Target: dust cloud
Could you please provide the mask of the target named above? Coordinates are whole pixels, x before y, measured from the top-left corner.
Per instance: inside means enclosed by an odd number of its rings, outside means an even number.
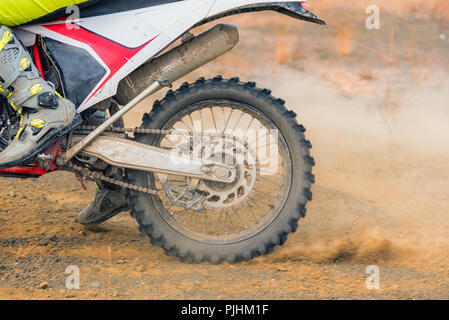
[[[354,235],[329,240],[325,242],[321,240],[317,243],[304,246],[292,246],[288,249],[281,249],[277,254],[267,258],[273,262],[298,261],[306,260],[316,263],[332,263],[345,262],[366,263],[370,264],[389,261],[405,257],[411,254],[414,250],[408,246],[392,242],[389,238],[380,231],[375,229],[366,229]]]
[[[288,243],[272,257],[275,261],[298,260],[307,260],[318,263],[352,262],[359,263],[371,263],[414,260],[430,265],[448,260],[449,244],[449,213],[447,209],[449,198],[449,84],[444,81],[448,75],[441,71],[418,88],[411,83],[402,86],[387,94],[384,88],[374,95],[345,95],[339,89],[318,77],[295,74],[275,76],[272,85],[276,95],[286,97],[288,106],[298,113],[298,120],[306,125],[308,136],[314,147],[312,151],[317,163],[315,170],[317,183],[314,189],[315,198],[309,207],[307,218],[301,222],[299,232],[303,235]]]

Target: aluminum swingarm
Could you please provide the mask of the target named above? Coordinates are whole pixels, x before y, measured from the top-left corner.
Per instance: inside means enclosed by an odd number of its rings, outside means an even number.
[[[111,136],[100,136],[82,150],[82,153],[102,160],[112,166],[149,172],[155,172],[163,174],[170,174],[190,177],[196,179],[230,183],[236,178],[236,169],[232,166],[221,163],[210,161],[204,161],[201,159],[196,159],[163,149],[147,145],[130,140]]]

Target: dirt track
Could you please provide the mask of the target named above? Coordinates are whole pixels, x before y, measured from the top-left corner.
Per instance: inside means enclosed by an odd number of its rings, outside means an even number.
[[[375,299],[382,298],[405,299],[449,299],[449,152],[447,124],[449,119],[447,104],[449,97],[448,74],[437,67],[417,86],[401,66],[373,67],[375,78],[362,80],[351,69],[346,64],[336,65],[309,61],[304,68],[295,66],[252,65],[244,79],[256,79],[259,85],[271,87],[274,95],[285,98],[288,106],[299,114],[299,119],[308,129],[308,137],[314,145],[313,154],[316,160],[314,195],[305,220],[282,248],[277,248],[273,254],[237,265],[187,265],[164,255],[161,249],[151,246],[147,238],[138,232],[136,222],[127,214],[122,214],[93,230],[86,229],[73,222],[77,212],[90,201],[94,186],[89,185],[89,192],[82,191],[76,179],[71,174],[57,173],[32,181],[1,179],[0,196],[3,200],[0,210],[0,299],[32,298],[157,299],[303,299]],[[226,57],[219,63],[197,73],[234,75],[239,63]],[[81,290],[65,289],[65,271],[68,265],[78,265],[81,272]],[[365,285],[367,275],[365,271],[370,264],[380,267],[380,290],[368,290]],[[243,54],[258,38],[250,31],[242,34],[242,44],[237,54]],[[385,75],[393,74],[394,95],[390,95],[385,87]],[[137,112],[126,120],[131,126],[139,123]],[[272,53],[261,53],[261,61],[275,60]],[[48,282],[48,289],[38,288],[43,281]]]
[[[5,298],[169,298],[279,298],[285,299],[308,298],[449,298],[449,243],[447,211],[449,196],[449,156],[423,149],[415,150],[408,142],[399,147],[393,135],[371,134],[376,125],[377,116],[366,113],[365,126],[360,127],[356,137],[348,123],[354,121],[354,112],[350,119],[351,105],[339,108],[340,124],[330,126],[318,111],[326,107],[316,100],[313,107],[298,108],[309,127],[309,138],[315,143],[314,154],[317,160],[317,182],[307,218],[303,220],[297,233],[291,236],[284,247],[276,249],[274,254],[238,265],[187,265],[164,255],[160,249],[151,246],[145,237],[138,232],[136,224],[128,214],[122,214],[93,231],[85,229],[73,222],[77,211],[90,201],[91,192],[83,192],[72,175],[56,173],[34,181],[5,180],[0,189],[4,204],[0,210],[1,233],[0,297]],[[65,270],[68,265],[78,265],[81,271],[81,290],[69,291],[65,289]],[[365,289],[366,267],[373,264],[379,266],[381,273],[381,289],[372,291]],[[306,80],[302,79],[304,90],[312,88],[316,79]],[[43,280],[48,282],[49,289],[38,289]],[[277,87],[284,88],[290,83],[287,79]]]

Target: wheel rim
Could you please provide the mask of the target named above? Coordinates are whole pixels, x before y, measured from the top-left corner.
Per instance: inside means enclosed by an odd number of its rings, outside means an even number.
[[[167,121],[162,129],[173,129],[200,132],[218,132],[237,137],[237,141],[245,146],[251,154],[256,155],[255,169],[248,164],[246,169],[238,171],[237,178],[248,182],[247,187],[253,185],[250,194],[244,194],[246,198],[238,203],[231,197],[227,202],[236,205],[214,208],[211,204],[203,211],[189,210],[173,204],[167,196],[151,197],[160,215],[170,227],[190,239],[212,244],[228,244],[243,241],[260,233],[272,223],[280,213],[287,199],[291,185],[292,173],[292,166],[290,154],[286,141],[282,134],[269,118],[256,108],[244,103],[222,99],[206,101],[194,104],[184,109]],[[186,147],[188,138],[191,146],[191,136],[182,136],[166,135],[157,137],[153,144],[163,148],[174,150]],[[219,190],[225,190],[234,192],[239,189],[226,184],[203,181],[198,184],[202,191]],[[165,178],[179,188],[183,188],[190,183],[188,178],[170,175]],[[148,174],[148,184],[159,190],[164,190],[164,181],[161,182],[158,175]],[[242,174],[246,175],[245,179],[241,179]],[[278,164],[275,169],[273,162]]]

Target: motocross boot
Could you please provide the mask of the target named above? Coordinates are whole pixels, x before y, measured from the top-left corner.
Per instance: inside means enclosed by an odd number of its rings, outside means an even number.
[[[121,212],[128,211],[130,210],[128,203],[125,197],[125,193],[123,189],[103,182],[98,182],[96,185],[97,187],[94,198],[90,204],[80,211],[76,220],[79,223],[83,225],[97,225],[108,220]],[[88,125],[98,126],[105,122],[108,118],[105,112],[98,110],[87,119]],[[113,177],[119,179],[119,174]]]
[[[42,79],[30,55],[10,29],[3,26],[0,30],[0,94],[6,96],[10,105],[17,113],[20,119],[20,127],[12,142],[0,154],[0,169],[18,165],[29,160],[49,146],[59,137],[63,136],[82,122],[81,118],[77,113],[74,104],[68,100],[58,96],[53,85]]]
[[[107,188],[101,184],[97,184],[97,187],[93,201],[78,214],[76,221],[83,225],[97,225],[108,220],[118,214],[122,212],[130,210],[127,200],[126,200],[124,191],[120,189],[118,190],[114,190]]]

